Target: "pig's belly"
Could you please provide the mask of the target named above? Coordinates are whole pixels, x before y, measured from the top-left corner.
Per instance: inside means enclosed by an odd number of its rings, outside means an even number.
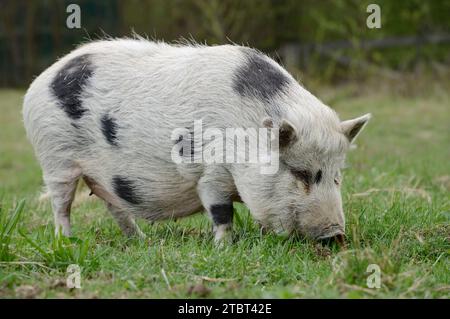
[[[197,181],[184,179],[175,169],[160,168],[160,172],[155,172],[154,165],[146,165],[142,163],[129,163],[124,167],[107,162],[87,161],[82,167],[83,178],[93,194],[111,204],[135,215],[150,220],[157,220],[184,217],[202,211],[203,208],[196,189]]]

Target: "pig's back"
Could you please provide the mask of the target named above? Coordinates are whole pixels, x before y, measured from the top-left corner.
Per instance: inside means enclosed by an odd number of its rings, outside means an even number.
[[[109,136],[105,135],[101,125],[109,124],[128,129],[126,133],[135,137],[149,135],[154,139],[155,145],[159,145],[158,137],[166,138],[175,127],[185,127],[192,124],[194,120],[223,109],[236,107],[240,99],[232,93],[232,73],[243,57],[238,47],[228,45],[219,47],[191,46],[173,46],[163,43],[129,39],[125,40],[101,41],[87,44],[75,50],[55,63],[35,79],[26,94],[23,109],[25,125],[29,136],[34,145],[44,141],[38,138],[46,131],[52,134],[60,128],[73,130],[75,135],[83,135],[84,142],[76,144],[83,147],[89,139],[98,142],[102,139],[106,144],[117,143],[125,137],[125,130]],[[130,146],[140,138],[121,142]],[[42,130],[40,126],[50,123],[53,127]],[[63,134],[66,139],[71,136],[67,134]]]

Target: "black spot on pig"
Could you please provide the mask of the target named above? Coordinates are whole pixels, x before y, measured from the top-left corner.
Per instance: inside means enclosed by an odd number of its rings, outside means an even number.
[[[105,114],[101,119],[101,128],[102,132],[106,139],[108,143],[114,146],[118,146],[117,139],[117,132],[118,126],[115,119],[110,116],[111,115]]]
[[[53,80],[51,84],[51,89],[53,93],[58,99],[58,104],[66,113],[70,118],[75,120],[80,119],[87,110],[83,108],[81,96],[86,85],[93,72],[93,67],[90,59],[90,55],[86,54],[74,58],[68,62],[66,64],[58,73]]]
[[[214,224],[217,225],[229,224],[232,222],[233,216],[233,205],[231,204],[220,204],[216,205],[212,205],[210,208],[210,213],[211,213]]]
[[[243,97],[249,97],[256,96],[268,101],[277,94],[283,90],[290,80],[281,70],[271,63],[271,61],[265,56],[255,50],[250,49],[246,49],[243,51],[246,58],[245,64],[235,72],[233,82],[233,90]]]
[[[112,180],[112,185],[115,192],[119,197],[128,202],[136,205],[141,203],[142,201],[141,197],[136,193],[136,189],[135,184],[134,182],[124,177],[118,176],[114,176]]]

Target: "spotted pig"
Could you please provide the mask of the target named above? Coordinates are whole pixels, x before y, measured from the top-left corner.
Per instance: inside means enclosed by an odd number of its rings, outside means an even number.
[[[300,234],[314,239],[341,238],[345,232],[345,221],[341,198],[341,170],[349,147],[370,118],[370,114],[342,122],[335,112],[306,90],[278,63],[257,50],[236,45],[211,46],[192,44],[170,44],[137,38],[95,41],[81,46],[59,60],[37,77],[30,86],[24,99],[23,116],[26,131],[42,169],[44,182],[50,194],[56,230],[67,236],[71,234],[70,219],[71,206],[78,181],[82,178],[94,194],[103,200],[125,234],[144,236],[135,222],[136,216],[150,221],[183,217],[205,210],[212,221],[216,242],[229,237],[233,219],[233,202],[242,201],[258,224],[277,233]],[[201,119],[203,128],[265,128],[278,134],[279,166],[274,174],[262,174],[258,164],[238,163],[179,163],[173,160],[172,150],[183,138],[174,139],[172,132],[178,128],[192,129],[194,121]],[[189,157],[193,155],[180,152],[180,156]]]

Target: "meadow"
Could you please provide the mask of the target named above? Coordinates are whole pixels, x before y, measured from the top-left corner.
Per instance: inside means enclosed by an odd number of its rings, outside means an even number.
[[[141,229],[148,235],[146,240],[128,239],[123,236],[101,201],[86,195],[85,188],[80,190],[72,212],[73,238],[54,237],[52,214],[49,201],[38,201],[42,186],[41,172],[30,145],[27,141],[21,120],[23,90],[1,89],[0,97],[0,298],[315,298],[448,298],[450,294],[449,254],[450,250],[450,125],[449,87],[431,84],[405,93],[382,87],[378,84],[362,91],[355,85],[318,89],[315,93],[335,109],[343,119],[371,112],[374,117],[356,142],[358,146],[348,157],[349,167],[345,170],[342,192],[347,224],[347,247],[326,246],[304,239],[283,238],[270,234],[262,234],[243,205],[235,203],[234,243],[221,248],[214,246],[210,220],[203,214],[176,221],[167,221],[150,224],[140,221]],[[81,266],[81,289],[66,288],[67,268],[71,263]],[[369,288],[367,266],[376,264],[381,272],[381,288]]]

